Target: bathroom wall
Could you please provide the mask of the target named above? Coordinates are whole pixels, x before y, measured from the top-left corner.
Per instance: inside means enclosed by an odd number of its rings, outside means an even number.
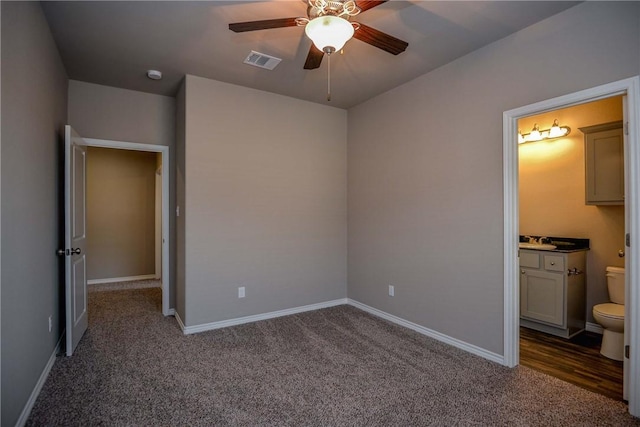
[[[587,255],[587,322],[594,322],[591,308],[596,304],[608,301],[605,271],[607,265],[624,267],[624,259],[618,257],[618,250],[624,248],[624,206],[597,206],[585,204],[585,160],[584,135],[578,128],[622,119],[622,97],[616,97],[520,119],[518,125],[523,134],[528,133],[536,123],[543,129],[548,129],[556,118],[560,124],[571,127],[571,133],[566,137],[553,140],[520,144],[519,151],[520,234],[582,238],[589,238],[591,249]]]

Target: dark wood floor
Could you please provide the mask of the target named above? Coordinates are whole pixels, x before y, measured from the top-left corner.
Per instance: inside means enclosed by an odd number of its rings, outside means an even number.
[[[591,332],[584,332],[569,340],[522,327],[520,327],[520,364],[558,378],[594,392],[602,394],[617,400],[623,400],[623,363],[606,358],[599,353],[602,336]]]

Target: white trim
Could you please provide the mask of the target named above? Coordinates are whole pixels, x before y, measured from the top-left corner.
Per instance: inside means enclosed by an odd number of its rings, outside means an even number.
[[[138,151],[152,152],[161,153],[162,157],[161,172],[162,170],[162,236],[163,240],[162,257],[162,309],[163,315],[167,316],[170,310],[169,303],[170,282],[169,265],[170,267],[169,258],[170,239],[169,222],[170,215],[169,204],[169,175],[170,155],[168,146],[99,139],[91,138],[83,138],[87,145],[91,147],[111,148]]]
[[[176,312],[176,318],[182,330],[185,335],[223,328],[243,324],[285,316],[310,311],[347,304],[347,299],[345,298],[325,302],[276,311],[226,320],[204,324],[189,326],[185,326]]]
[[[181,330],[184,332],[184,331],[186,327],[178,312],[176,310],[174,313],[174,316]]]
[[[628,161],[625,199],[629,209],[628,228],[633,246],[626,249],[627,297],[626,313],[629,319],[629,341],[631,358],[629,360],[629,412],[635,416],[640,416],[640,293],[639,285],[640,275],[640,251],[636,250],[640,237],[640,77],[637,76],[503,112],[503,145],[504,239],[504,365],[515,366],[519,363],[519,323],[518,312],[519,300],[518,249],[516,244],[518,240],[518,173],[517,122],[519,118],[619,95],[626,94],[628,113],[628,134],[625,149],[625,157]]]
[[[164,315],[167,316],[176,316],[176,312],[175,308],[172,308],[168,310],[168,314]]]
[[[348,298],[348,304],[371,314],[389,321],[401,326],[411,329],[419,333],[444,343],[481,357],[504,365],[503,356],[486,350],[482,348],[449,336],[393,315]]]
[[[602,326],[596,323],[588,322],[586,322],[585,330],[589,332],[591,332],[603,335],[603,330]]]
[[[503,356],[486,350],[482,348],[422,326],[375,308],[369,306],[349,298],[345,298],[330,301],[255,315],[204,324],[189,326],[185,326],[178,313],[175,313],[175,317],[181,329],[185,335],[197,333],[264,320],[341,305],[349,305],[396,324],[470,353],[501,364],[504,364]]]
[[[62,346],[66,334],[63,332],[60,337],[60,338],[44,368],[21,413],[16,423],[16,427],[21,427],[25,425],[37,399],[47,379],[56,360],[57,355],[63,351]]]
[[[503,243],[504,247],[503,274],[504,289],[503,296],[504,311],[503,315],[504,365],[508,367],[516,367],[519,362],[519,290],[510,284],[519,284],[519,263],[517,243],[519,232],[518,190],[519,186],[517,146],[511,136],[516,134],[517,122],[505,112],[503,116],[503,185],[504,201],[503,208],[504,224]]]
[[[130,276],[115,278],[95,279],[87,280],[87,284],[90,285],[110,283],[119,282],[123,282],[143,280],[147,280],[156,279],[155,274],[147,274],[149,275]]]

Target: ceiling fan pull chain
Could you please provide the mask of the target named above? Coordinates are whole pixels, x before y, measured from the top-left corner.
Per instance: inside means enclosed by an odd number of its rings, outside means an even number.
[[[330,84],[331,80],[331,75],[330,71],[331,65],[331,55],[330,53],[327,55],[328,59],[328,77],[327,96],[327,101],[331,101],[331,88]]]

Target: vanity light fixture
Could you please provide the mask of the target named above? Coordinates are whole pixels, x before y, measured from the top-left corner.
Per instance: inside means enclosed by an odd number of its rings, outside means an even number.
[[[536,123],[533,128],[531,132],[527,134],[522,134],[519,130],[518,137],[518,142],[519,144],[557,138],[567,136],[571,131],[570,127],[566,126],[560,126],[557,119],[555,119],[550,129],[540,130],[538,124]]]

